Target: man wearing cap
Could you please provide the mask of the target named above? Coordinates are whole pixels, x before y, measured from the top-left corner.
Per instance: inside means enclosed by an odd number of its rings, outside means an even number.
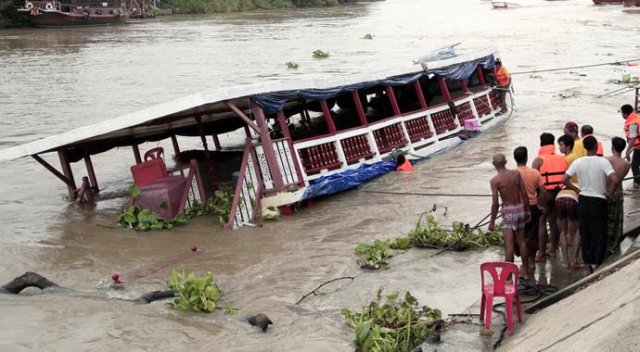
[[[627,190],[638,191],[640,188],[640,135],[639,130],[640,122],[640,118],[634,110],[632,106],[628,104],[624,104],[620,110],[625,121],[624,128],[628,144],[626,150],[625,157],[627,161],[631,161],[631,168],[634,179],[632,187]],[[633,151],[633,157],[630,156]]]
[[[583,145],[583,142],[578,133],[579,129],[578,124],[572,121],[570,121],[565,124],[564,129],[564,134],[571,136],[574,140],[574,145],[572,151],[577,157],[577,158],[585,156],[587,154],[585,149]]]

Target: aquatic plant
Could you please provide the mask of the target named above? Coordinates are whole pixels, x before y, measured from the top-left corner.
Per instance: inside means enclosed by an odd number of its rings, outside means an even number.
[[[329,52],[325,52],[319,49],[317,50],[315,50],[312,55],[314,59],[322,59],[327,58],[330,56]]]
[[[370,40],[372,40],[375,36],[371,34],[368,33],[364,35],[361,39]]]
[[[217,308],[217,302],[220,297],[220,291],[217,286],[213,281],[212,273],[208,272],[204,275],[199,277],[193,272],[186,274],[184,270],[181,272],[173,268],[167,286],[176,293],[176,297],[170,304],[175,308],[183,311],[202,312],[211,313]]]
[[[341,311],[349,326],[355,329],[356,336],[354,342],[356,346],[356,351],[369,352],[381,352],[392,351],[407,352],[412,351],[422,343],[429,335],[432,327],[441,317],[441,311],[427,306],[419,306],[417,299],[412,296],[410,292],[406,292],[404,300],[399,299],[399,292],[394,292],[386,296],[386,301],[382,304],[382,289],[379,289],[375,299],[362,308],[361,312],[353,312],[347,308]]]
[[[499,246],[503,245],[503,241],[501,233],[499,229],[492,232],[485,232],[480,229],[461,222],[453,222],[451,230],[446,230],[441,227],[433,216],[429,214],[422,214],[416,223],[416,227],[409,232],[408,237],[416,247],[427,248],[443,248],[445,247],[460,251],[471,247],[480,248],[485,248],[491,245]]]
[[[376,270],[386,268],[389,259],[392,255],[390,250],[385,242],[380,240],[376,240],[372,243],[364,243],[357,245],[354,251],[358,258],[356,262],[361,268],[365,269]]]
[[[293,62],[289,61],[291,62],[286,62],[285,65],[286,65],[288,69],[297,69],[299,68],[299,64],[294,62]]]

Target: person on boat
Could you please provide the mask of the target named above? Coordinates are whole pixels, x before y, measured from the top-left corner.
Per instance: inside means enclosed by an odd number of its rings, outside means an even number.
[[[577,261],[578,257],[580,242],[580,238],[578,234],[578,194],[571,189],[565,187],[560,191],[556,197],[555,204],[557,222],[560,234],[559,240],[565,268],[571,268],[578,267]],[[577,159],[577,155],[573,153],[574,139],[568,135],[564,135],[557,139],[560,152],[564,154],[565,158],[569,167]],[[578,180],[575,174],[570,180],[574,185],[578,185]]]
[[[601,265],[604,259],[607,245],[608,200],[615,191],[614,187],[618,184],[619,179],[610,162],[604,158],[596,156],[597,142],[596,137],[588,136],[583,140],[584,146],[587,151],[587,156],[580,158],[573,162],[561,180],[566,187],[571,189],[579,195],[578,208],[579,232],[580,230],[582,257],[585,265],[587,265],[590,273],[596,268]],[[570,179],[573,175],[577,175],[579,180],[579,187],[573,184]]]
[[[508,111],[506,103],[506,92],[510,89],[511,81],[511,76],[509,72],[502,64],[501,60],[497,59],[495,63],[494,70],[495,75],[498,88],[499,89],[498,94],[500,100],[501,106],[501,113],[505,113]]]
[[[528,152],[527,148],[523,146],[519,146],[514,151],[513,155],[517,165],[517,169],[520,173],[522,177],[527,195],[531,214],[531,220],[525,224],[524,232],[528,251],[528,264],[530,270],[535,269],[535,263],[534,259],[538,249],[539,221],[541,211],[538,205],[538,198],[544,198],[545,192],[544,181],[538,170],[526,166],[528,159]]]
[[[583,139],[588,136],[592,136],[594,132],[593,131],[593,127],[590,125],[583,125],[581,128],[581,135],[582,139]],[[601,141],[598,141],[597,150],[596,155],[600,156],[604,156],[604,150],[603,145]]]
[[[413,171],[413,167],[410,161],[403,155],[399,155],[396,159],[397,167],[396,171],[399,172],[403,172],[412,173]]]
[[[578,158],[586,155],[586,151],[583,146],[582,141],[579,135],[579,129],[578,124],[572,121],[568,121],[564,127],[564,131],[565,135],[571,136],[574,140],[574,146],[572,150],[573,152]]]
[[[540,223],[539,246],[536,261],[543,261],[545,254],[554,257],[558,243],[559,235],[559,230],[556,217],[555,202],[556,197],[562,187],[562,178],[568,167],[567,162],[564,157],[556,154],[555,149],[555,135],[545,132],[540,135],[540,146],[538,157],[532,162],[532,168],[539,170],[544,180],[547,196],[542,205],[544,210],[540,218]],[[546,232],[547,222],[551,231],[550,236],[550,248],[546,252]]]
[[[633,180],[633,184],[627,191],[636,191],[640,190],[640,118],[631,105],[625,103],[620,110],[625,121],[624,128],[628,145],[625,154],[625,158],[627,161],[631,161],[631,170],[634,178]]]
[[[623,215],[624,211],[623,204],[623,196],[622,181],[628,173],[631,166],[629,162],[622,157],[622,152],[625,150],[626,142],[623,138],[617,137],[612,138],[612,155],[606,158],[611,164],[618,178],[617,184],[613,186],[614,192],[608,204],[608,225],[607,248],[606,255],[607,257],[618,251],[623,238]]]
[[[520,171],[506,169],[506,159],[504,154],[495,154],[492,162],[498,174],[492,178],[490,182],[492,193],[492,202],[490,222],[488,227],[489,231],[495,231],[495,222],[499,206],[499,196],[502,201],[502,216],[503,220],[502,225],[505,250],[505,261],[510,262],[514,262],[514,247],[517,243],[523,264],[520,271],[521,276],[525,279],[529,279],[528,254],[524,231],[525,223],[531,220],[531,215],[528,198]]]

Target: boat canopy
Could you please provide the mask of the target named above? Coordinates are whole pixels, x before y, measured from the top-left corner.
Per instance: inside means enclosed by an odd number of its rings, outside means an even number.
[[[494,66],[496,49],[490,48],[477,50],[473,50],[451,57],[429,62],[415,61],[425,69],[407,74],[407,68],[390,71],[354,75],[328,80],[305,80],[266,82],[225,88],[199,93],[107,120],[21,145],[8,148],[0,151],[0,162],[63,149],[67,150],[69,161],[79,161],[87,152],[91,155],[100,153],[116,147],[166,139],[174,135],[193,136],[216,134],[232,131],[245,126],[247,121],[239,118],[237,112],[241,111],[251,118],[251,102],[258,104],[268,116],[283,108],[284,103],[300,98],[300,104],[304,103],[305,99],[320,100],[331,98],[343,92],[349,92],[379,85],[389,85],[394,86],[407,84],[426,76],[436,76],[452,80],[466,79],[472,75],[478,64],[490,69]],[[230,106],[238,108],[235,112]]]

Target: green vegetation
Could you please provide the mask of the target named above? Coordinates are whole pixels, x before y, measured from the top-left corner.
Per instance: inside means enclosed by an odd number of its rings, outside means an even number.
[[[141,231],[156,230],[167,230],[177,226],[185,225],[191,218],[208,214],[212,214],[216,216],[220,224],[225,224],[229,218],[233,200],[233,194],[229,191],[223,191],[219,190],[214,193],[214,197],[204,204],[196,201],[182,213],[178,214],[171,219],[167,220],[162,217],[158,214],[146,209],[141,209],[135,205],[126,205],[118,219],[118,224],[123,227],[129,228]],[[137,197],[140,193],[140,188],[133,186],[129,189],[129,193],[132,198]],[[162,209],[163,204],[159,205]]]
[[[288,69],[297,69],[299,68],[299,64],[294,62],[288,62],[284,65],[286,65]]]
[[[369,40],[373,40],[375,36],[376,35],[373,35],[368,33],[364,35],[361,39]]]
[[[183,272],[173,269],[167,284],[170,289],[176,292],[177,297],[171,303],[174,308],[184,311],[199,312],[204,312],[208,313],[212,312],[216,309],[218,301],[220,297],[220,292],[217,286],[213,281],[213,277],[209,271],[203,276],[198,277],[193,271],[186,275],[183,269]],[[226,308],[225,311],[229,309],[231,315],[236,312],[233,308]]]
[[[427,306],[419,306],[417,299],[407,291],[403,300],[399,300],[399,292],[394,292],[387,296],[385,304],[381,303],[382,288],[377,293],[376,299],[366,306],[362,306],[362,312],[353,312],[348,309],[343,309],[342,313],[347,321],[348,325],[355,329],[356,338],[355,339],[356,351],[369,352],[389,352],[393,351],[406,352],[412,351],[422,343],[428,336],[432,327],[441,317],[441,311]]]
[[[22,8],[24,4],[24,0],[0,0],[0,28],[8,27],[13,26],[23,26],[28,23],[26,14],[17,12],[17,8]]]
[[[353,3],[353,0],[346,1],[330,0],[168,0],[167,3],[179,13],[201,14],[206,13],[215,13],[236,12],[263,9],[277,9],[301,7],[311,7],[334,6],[343,3]]]
[[[364,269],[376,270],[385,268],[388,263],[388,259],[392,257],[391,252],[384,241],[377,240],[370,244],[366,243],[360,244],[355,248],[355,254],[358,256],[357,263]]]
[[[319,49],[317,50],[315,50],[312,55],[314,59],[322,59],[327,58],[330,56],[329,52],[325,52]]]
[[[461,222],[454,222],[450,230],[443,229],[432,215],[423,213],[418,220],[415,228],[410,231],[407,237],[400,237],[384,241],[376,240],[372,243],[363,243],[356,246],[355,253],[358,257],[357,262],[362,269],[377,270],[386,268],[389,260],[393,255],[392,250],[407,250],[413,247],[424,248],[445,248],[460,251],[470,248],[486,248],[490,246],[503,246],[503,240],[501,228],[489,233],[477,228],[471,228],[469,224],[465,224]]]

